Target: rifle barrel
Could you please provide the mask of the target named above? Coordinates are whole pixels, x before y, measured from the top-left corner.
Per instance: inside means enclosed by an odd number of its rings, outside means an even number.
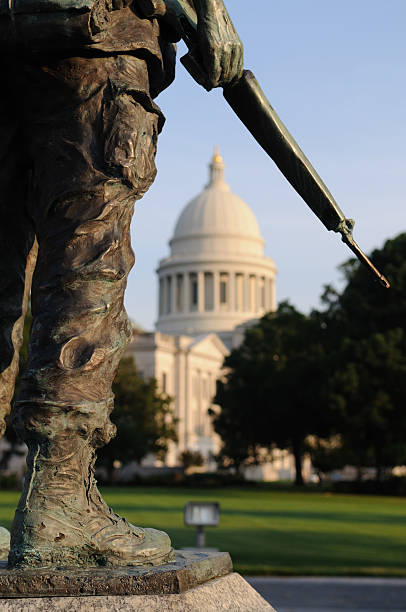
[[[390,285],[387,280],[376,268],[355,242],[352,236],[352,231],[354,223],[351,219],[347,219],[325,184],[273,108],[262,90],[253,73],[249,70],[245,70],[242,77],[237,82],[225,87],[223,93],[226,100],[237,115],[260,145],[268,154],[286,178],[328,230],[338,232],[342,235],[342,239],[357,257],[381,283],[385,287],[389,289]]]

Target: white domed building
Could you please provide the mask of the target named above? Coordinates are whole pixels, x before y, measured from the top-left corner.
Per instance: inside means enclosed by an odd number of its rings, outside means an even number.
[[[276,267],[273,261],[264,255],[264,242],[255,216],[247,204],[232,192],[224,179],[224,163],[217,150],[211,162],[209,182],[205,189],[184,208],[179,217],[170,244],[170,255],[161,261],[158,269],[159,283],[159,316],[156,328],[163,333],[196,335],[215,333],[230,347],[236,326],[261,316],[276,307],[275,288]]]
[[[146,377],[156,377],[161,390],[174,398],[175,415],[178,421],[178,444],[172,446],[166,460],[168,466],[179,465],[179,454],[185,450],[200,451],[206,461],[205,469],[213,469],[215,465],[212,458],[219,451],[221,440],[214,431],[207,411],[213,404],[217,380],[221,375],[224,359],[232,348],[241,344],[245,329],[257,321],[263,314],[276,308],[275,283],[276,272],[275,262],[264,254],[264,242],[255,216],[247,204],[232,192],[224,179],[224,163],[217,150],[210,164],[209,182],[202,192],[185,206],[178,219],[170,243],[170,255],[159,262],[157,273],[159,280],[159,312],[155,332],[137,334],[127,350],[134,355],[139,370]],[[256,476],[270,480],[290,477],[294,474],[292,460],[284,451],[277,451],[274,462]]]

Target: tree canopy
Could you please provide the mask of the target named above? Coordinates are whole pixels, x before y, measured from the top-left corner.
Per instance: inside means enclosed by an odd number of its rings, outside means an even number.
[[[350,450],[357,466],[374,466],[377,470],[377,479],[381,477],[383,468],[406,463],[406,412],[403,407],[406,396],[406,233],[387,241],[382,249],[373,251],[371,258],[377,267],[383,270],[392,285],[388,291],[384,289],[357,263],[352,260],[343,266],[347,284],[341,294],[330,295],[326,314],[335,329],[341,331],[336,343],[334,368],[331,373],[330,395],[332,407],[335,412],[336,429],[341,433],[343,446]]]
[[[398,328],[405,329],[406,300],[406,232],[393,239],[387,240],[382,249],[375,249],[371,255],[371,260],[379,269],[383,270],[391,285],[390,289],[386,290],[376,281],[371,280],[371,276],[358,261],[352,260],[342,266],[347,284],[339,297],[337,305],[341,311],[347,334],[353,338],[365,338],[372,334]]]

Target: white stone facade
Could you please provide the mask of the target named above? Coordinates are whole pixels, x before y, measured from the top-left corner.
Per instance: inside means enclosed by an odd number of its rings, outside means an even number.
[[[213,465],[213,455],[218,453],[221,441],[218,435],[214,432],[208,410],[213,404],[217,379],[228,350],[216,334],[209,334],[195,338],[182,335],[168,335],[157,332],[137,335],[128,348],[128,353],[134,355],[138,369],[145,378],[155,377],[161,390],[174,398],[174,406],[179,440],[177,445],[172,444],[166,460],[168,466],[179,465],[179,455],[184,450],[197,450],[201,452],[208,466]]]

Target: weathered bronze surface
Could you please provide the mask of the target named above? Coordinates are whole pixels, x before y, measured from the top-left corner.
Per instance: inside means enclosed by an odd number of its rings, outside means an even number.
[[[12,413],[13,425],[28,447],[26,478],[11,533],[10,567],[159,565],[173,557],[169,536],[157,530],[134,527],[109,509],[100,496],[93,471],[97,448],[109,442],[116,430],[109,418],[113,405],[111,385],[122,353],[131,335],[131,326],[122,303],[128,274],[134,262],[129,230],[135,200],[141,198],[154,180],[157,138],[165,120],[153,98],[173,80],[176,32],[160,19],[165,11],[163,0],[0,0],[0,40],[2,80],[5,84],[0,101],[0,330],[0,430],[10,409],[22,338],[23,322],[31,289],[32,322],[28,363]],[[198,45],[208,86],[223,86],[242,75],[242,47],[221,0],[193,0],[198,22]]]
[[[177,551],[175,561],[155,567],[86,568],[65,569],[59,568],[6,569],[6,563],[0,562],[0,598],[51,596],[131,595],[178,594],[214,578],[229,574],[233,570],[229,553],[206,553]]]
[[[193,77],[207,89],[222,86],[227,99],[291,182],[329,229],[338,230],[356,254],[361,255],[351,236],[351,226],[272,109],[255,80],[243,71],[242,45],[221,0],[0,0],[0,42],[3,91],[0,102],[0,432],[4,431],[4,418],[10,409],[22,340],[23,324],[30,292],[33,318],[28,363],[12,413],[15,428],[28,447],[27,472],[11,535],[10,567],[159,565],[173,557],[169,536],[157,530],[134,527],[113,512],[100,497],[93,471],[97,448],[105,444],[116,434],[109,417],[113,406],[111,385],[121,356],[132,330],[122,302],[127,278],[134,261],[129,230],[135,200],[141,198],[154,180],[157,139],[165,119],[153,98],[174,80],[174,43],[182,34],[191,48],[184,62]]]

